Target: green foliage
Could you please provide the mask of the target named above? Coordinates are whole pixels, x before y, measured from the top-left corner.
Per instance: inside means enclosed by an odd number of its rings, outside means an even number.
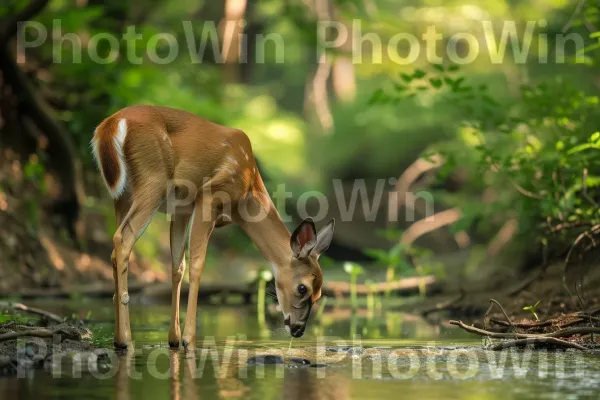
[[[600,159],[597,153],[600,147],[598,96],[588,94],[569,81],[560,77],[533,84],[521,85],[518,96],[505,101],[489,93],[487,85],[474,83],[472,78],[456,66],[433,65],[427,71],[419,69],[410,74],[404,73],[390,85],[375,92],[369,102],[374,105],[399,104],[415,97],[426,98],[434,104],[452,104],[457,116],[454,126],[456,133],[451,140],[437,142],[428,149],[426,154],[437,153],[444,157],[445,163],[438,176],[441,182],[452,173],[460,169],[467,173],[470,188],[478,191],[487,190],[494,198],[494,202],[483,202],[469,191],[453,194],[443,193],[439,196],[448,204],[460,207],[464,217],[454,225],[453,231],[475,230],[481,232],[494,232],[508,219],[515,218],[519,220],[520,234],[539,241],[559,224],[594,225],[600,222],[597,200],[600,196]],[[371,253],[379,260],[388,260],[385,255]],[[567,242],[573,239],[573,235],[566,235]]]
[[[528,311],[530,311],[537,321],[539,321],[538,314],[537,316],[536,309],[537,307],[540,303],[540,301],[538,301],[533,305],[523,307],[523,310]]]
[[[401,243],[401,238],[403,231],[396,229],[389,229],[378,232],[378,234],[390,241],[392,245],[388,250],[380,249],[367,249],[362,252],[373,258],[377,263],[389,269],[386,275],[387,281],[392,281],[398,276],[408,277],[407,276],[434,274],[440,277],[444,277],[444,269],[442,263],[435,261],[435,256],[433,251],[413,245],[408,246]]]
[[[351,304],[354,309],[358,308],[357,282],[357,276],[364,274],[364,270],[362,266],[356,263],[352,262],[345,262],[343,266],[344,271],[350,275],[351,297]]]
[[[355,277],[364,273],[364,269],[360,264],[352,262],[345,262],[343,266],[344,271],[350,275],[351,277]]]

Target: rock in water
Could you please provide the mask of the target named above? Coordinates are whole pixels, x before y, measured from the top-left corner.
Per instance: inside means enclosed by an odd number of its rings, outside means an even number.
[[[311,364],[309,360],[297,357],[290,357],[292,358],[288,358],[288,360],[291,364],[302,365],[309,365]]]
[[[247,364],[250,365],[270,365],[283,364],[284,362],[283,358],[281,356],[277,355],[259,355],[261,356],[252,357],[247,360]]]

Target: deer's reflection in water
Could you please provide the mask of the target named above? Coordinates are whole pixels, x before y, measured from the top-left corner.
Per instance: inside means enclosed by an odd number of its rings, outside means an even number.
[[[127,353],[120,354],[117,359],[117,370],[115,374],[115,400],[130,400],[130,380],[133,372],[132,367],[134,356],[133,352],[125,352]]]
[[[301,367],[300,368],[286,369],[285,371],[280,399],[291,400],[344,400],[349,398],[349,391],[348,387],[350,383],[346,377],[330,370],[324,371],[317,371],[313,368]]]
[[[349,398],[349,377],[329,368],[324,370],[302,366],[293,367],[281,365],[275,366],[265,366],[254,371],[247,364],[245,358],[231,360],[227,366],[219,365],[217,371],[207,366],[213,364],[202,359],[205,355],[169,350],[169,372],[161,377],[164,383],[169,385],[170,399],[175,400],[195,400],[205,398],[224,398],[231,399],[248,397],[251,393],[255,394],[259,393],[264,398],[315,400],[344,400]],[[135,359],[133,352],[119,357],[117,370],[114,376],[115,382],[115,399],[120,400],[130,400],[131,394],[139,390],[145,379],[157,379],[135,370]]]

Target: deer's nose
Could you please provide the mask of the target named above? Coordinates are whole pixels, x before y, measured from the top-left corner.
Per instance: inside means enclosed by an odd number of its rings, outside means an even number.
[[[303,336],[305,330],[306,324],[304,323],[298,323],[290,326],[290,333],[293,337],[298,338],[302,336]]]

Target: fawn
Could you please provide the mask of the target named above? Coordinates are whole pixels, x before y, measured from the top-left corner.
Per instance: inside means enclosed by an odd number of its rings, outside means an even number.
[[[133,106],[122,109],[103,121],[98,127],[91,142],[93,153],[105,183],[114,201],[117,229],[113,238],[112,262],[115,285],[115,326],[114,343],[116,348],[126,348],[132,343],[128,305],[128,260],[133,247],[157,211],[168,212],[170,216],[170,244],[172,260],[172,306],[168,342],[171,347],[195,348],[197,298],[209,238],[213,229],[233,222],[241,226],[274,269],[277,298],[283,313],[285,326],[293,337],[303,336],[312,305],[320,298],[323,279],[318,257],[329,247],[334,231],[334,219],[317,233],[313,221],[308,217],[290,234],[273,204],[260,176],[248,137],[241,131],[216,124],[181,110],[152,106]],[[179,306],[181,282],[186,267],[184,256],[187,245],[190,253],[188,305],[183,337],[180,329]]]

